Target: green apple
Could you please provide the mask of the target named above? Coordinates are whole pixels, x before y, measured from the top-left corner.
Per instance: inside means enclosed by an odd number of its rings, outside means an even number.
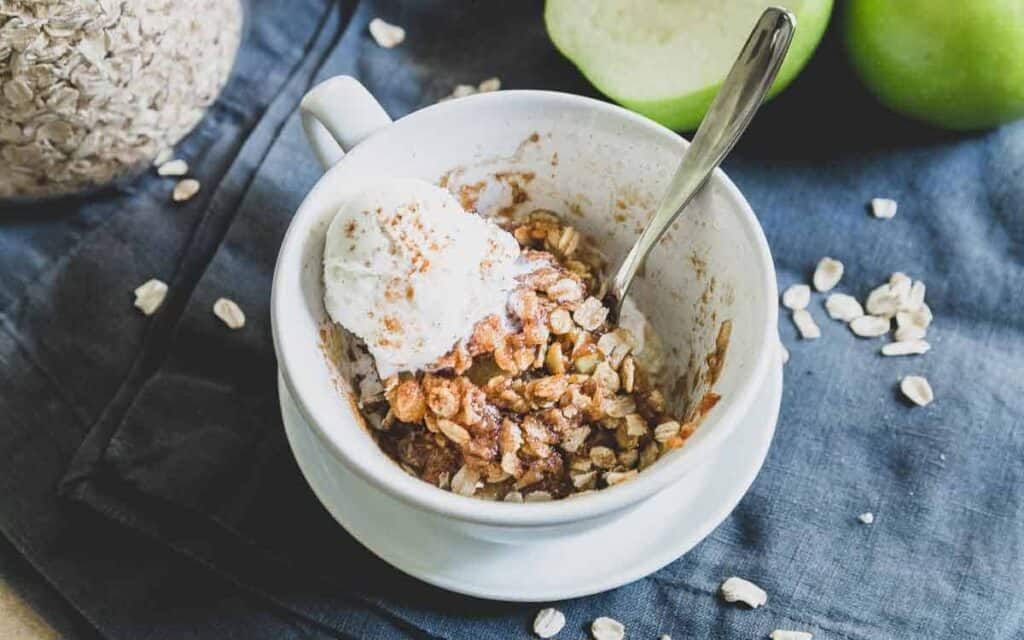
[[[845,34],[850,57],[865,85],[884,104],[896,111],[941,127],[957,130],[970,130],[987,128],[1024,116],[1024,0],[848,0],[845,14]]]
[[[827,25],[832,9],[832,0],[781,0],[775,3],[764,0],[546,0],[545,19],[549,36],[560,51],[573,62],[595,87],[617,102],[676,130],[692,130],[700,123],[719,87],[760,14],[769,4],[784,6],[797,16],[795,38],[769,95],[775,95],[793,80],[813,53]]]

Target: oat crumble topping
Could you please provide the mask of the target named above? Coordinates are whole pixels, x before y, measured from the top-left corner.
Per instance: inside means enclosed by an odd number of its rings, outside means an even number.
[[[505,225],[522,247],[522,258],[534,267],[521,275],[508,303],[508,319],[492,315],[477,323],[472,334],[426,372],[403,373],[378,381],[370,366],[355,381],[364,414],[381,449],[409,473],[436,486],[461,495],[510,502],[536,502],[563,498],[627,482],[669,450],[681,447],[719,398],[709,391],[687,419],[669,414],[657,373],[640,360],[637,340],[629,331],[608,322],[608,309],[599,301],[605,292],[602,257],[577,231],[547,210],[535,210],[522,220]]]

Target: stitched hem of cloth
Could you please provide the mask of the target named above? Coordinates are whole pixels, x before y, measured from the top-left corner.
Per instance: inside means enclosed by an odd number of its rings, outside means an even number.
[[[364,615],[368,610],[388,624],[400,627],[414,637],[433,640],[437,637],[370,599],[350,591],[340,592],[339,586],[322,577],[315,577],[270,554],[250,541],[206,518],[199,518],[178,506],[147,495],[141,495],[115,478],[104,478],[88,483],[79,483],[69,492],[69,497],[85,503],[108,518],[126,525],[163,544],[241,588],[264,599],[290,614],[301,618],[332,634],[346,634],[343,630],[301,608],[290,603],[279,594],[308,592],[311,583],[319,582],[331,590],[332,604],[339,604],[342,599],[350,600]],[[191,541],[202,540],[204,553],[198,553]]]
[[[206,266],[213,257],[251,183],[252,179],[284,124],[283,120],[274,126],[274,132],[256,160],[241,161],[246,142],[239,146],[240,151],[225,173],[208,203],[207,209],[183,252],[184,257],[173,278],[171,288],[174,292],[155,316],[141,348],[130,367],[129,372],[89,432],[68,468],[60,489],[63,494],[72,485],[87,479],[94,462],[101,458],[120,422],[120,417],[129,407],[142,386],[163,359],[169,337],[173,334],[195,287],[201,278]],[[344,24],[338,4],[331,2],[321,16],[303,55],[291,70],[264,112],[264,116],[288,90],[291,84],[302,71],[310,52],[325,48],[317,57],[322,58],[330,48],[336,36],[331,34],[326,43],[322,41],[335,20],[339,20],[338,33],[343,32]],[[248,170],[243,186],[236,193],[226,194],[220,185],[232,178],[233,174]],[[214,237],[217,242],[206,248],[194,246],[206,237]],[[250,140],[262,121],[262,116],[246,134],[246,140]],[[322,62],[318,59],[316,69]]]

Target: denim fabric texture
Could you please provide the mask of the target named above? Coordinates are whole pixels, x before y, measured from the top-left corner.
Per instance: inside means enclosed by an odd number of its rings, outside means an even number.
[[[112,638],[440,638],[485,640],[529,637],[535,607],[482,601],[443,592],[400,574],[365,551],[318,504],[292,460],[280,423],[269,321],[270,280],[279,243],[295,208],[320,174],[294,112],[300,98],[318,80],[342,73],[357,76],[395,118],[432,103],[456,86],[498,75],[506,88],[539,88],[597,95],[546,38],[540,2],[358,2],[248,0],[245,39],[232,79],[201,125],[177,148],[203,186],[197,198],[175,206],[168,195],[174,182],[150,174],[89,196],[0,208],[0,477],[0,529],[9,542],[0,552],[19,553],[83,621],[81,634]],[[763,638],[776,627],[812,631],[816,640],[1024,638],[1024,381],[1024,122],[977,134],[943,134],[912,123],[875,105],[851,74],[834,23],[814,59],[790,89],[764,107],[724,168],[754,206],[775,257],[780,289],[809,279],[822,255],[841,259],[847,270],[839,289],[861,298],[896,270],[925,281],[934,317],[927,356],[882,358],[879,340],[861,340],[827,316],[817,294],[810,308],[824,334],[816,341],[800,341],[786,313],[780,319],[780,336],[791,352],[776,438],[757,481],[730,517],[689,554],[645,579],[604,594],[554,604],[569,620],[559,638],[585,637],[591,620],[604,614],[624,622],[629,638]],[[722,602],[716,590],[729,575],[745,576],[769,591],[768,605],[755,611]],[[170,296],[157,314],[147,319],[131,307],[131,289],[152,276],[170,283]],[[935,404],[914,408],[897,392],[898,379],[907,373],[927,376],[936,392]],[[235,299],[248,315],[245,329],[229,333],[209,309],[221,295]],[[402,46],[382,50],[365,28],[376,15],[407,28]],[[865,205],[875,195],[897,199],[900,211],[892,221],[874,220]],[[871,526],[856,520],[866,510],[876,514]]]

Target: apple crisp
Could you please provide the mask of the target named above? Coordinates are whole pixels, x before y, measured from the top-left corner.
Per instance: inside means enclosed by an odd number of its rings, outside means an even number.
[[[606,289],[603,258],[579,232],[547,210],[535,210],[520,221],[505,223],[522,248],[522,258],[528,266],[519,277],[508,306],[508,318],[492,315],[477,323],[470,338],[460,343],[428,372],[405,373],[378,380],[372,366],[362,366],[355,380],[362,410],[381,449],[409,473],[435,486],[466,496],[514,502],[530,502],[564,498],[628,481],[666,452],[682,446],[719,397],[707,392],[685,421],[669,413],[660,382],[657,359],[644,357],[637,336],[609,321],[609,310],[601,301]]]

